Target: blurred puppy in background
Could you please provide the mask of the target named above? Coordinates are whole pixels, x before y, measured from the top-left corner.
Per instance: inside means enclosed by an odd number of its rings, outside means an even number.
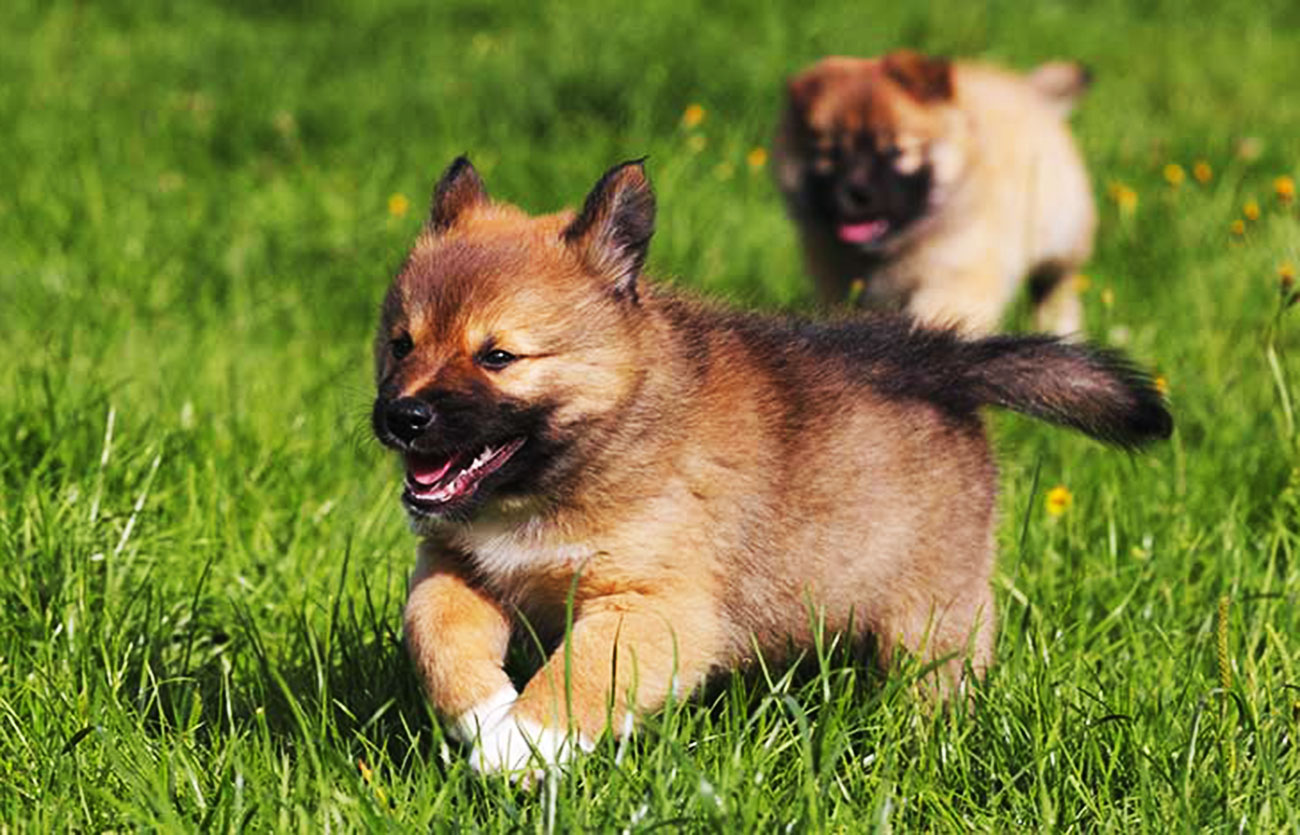
[[[904,309],[930,324],[954,324],[971,333],[993,332],[1022,282],[1028,277],[1037,328],[1071,336],[1082,330],[1081,308],[1072,275],[1091,253],[1096,216],[1087,174],[1066,122],[1073,104],[1088,85],[1088,73],[1078,64],[1052,61],[1023,76],[978,63],[956,62],[903,50],[872,59],[828,57],[790,79],[787,104],[774,144],[774,172],[803,240],[807,263],[824,303],[837,304],[850,299],[874,309]]]

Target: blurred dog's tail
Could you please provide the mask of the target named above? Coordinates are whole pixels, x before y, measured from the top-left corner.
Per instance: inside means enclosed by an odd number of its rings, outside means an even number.
[[[1072,61],[1052,61],[1043,64],[1030,71],[1027,76],[1028,83],[1042,95],[1063,116],[1068,115],[1080,97],[1091,85],[1093,78],[1089,69],[1080,63]]]
[[[1150,378],[1117,352],[1045,336],[997,336],[967,343],[959,360],[970,397],[979,404],[995,405],[1080,431],[1099,440],[1130,449],[1170,436],[1174,423],[1162,396]]]

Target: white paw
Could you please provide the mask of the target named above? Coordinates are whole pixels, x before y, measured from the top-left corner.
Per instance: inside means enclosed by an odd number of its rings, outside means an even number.
[[[507,685],[485,700],[459,716],[448,724],[447,729],[448,734],[458,741],[468,745],[474,745],[481,735],[487,735],[506,719],[517,698],[517,694],[513,686]]]
[[[481,734],[469,757],[470,766],[482,774],[504,772],[518,776],[532,765],[537,768],[527,773],[534,777],[538,776],[543,768],[563,762],[572,756],[574,748],[565,732],[552,728],[542,727],[533,722],[511,715],[488,732]]]
[[[479,773],[510,773],[515,780],[521,777],[530,782],[541,777],[543,768],[567,761],[577,749],[591,751],[595,746],[580,735],[571,736],[560,729],[541,726],[532,721],[515,715],[512,710],[518,695],[512,687],[506,687],[449,723],[448,734],[460,741],[473,747],[468,759],[472,768]]]

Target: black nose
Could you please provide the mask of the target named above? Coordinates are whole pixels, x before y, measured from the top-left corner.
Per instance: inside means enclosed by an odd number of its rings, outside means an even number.
[[[414,441],[434,420],[434,410],[422,400],[412,397],[403,397],[388,403],[384,413],[384,421],[387,428],[394,436],[408,443]]]
[[[876,197],[875,190],[868,185],[854,182],[842,183],[838,193],[839,205],[842,211],[849,214],[869,211],[875,208]]]

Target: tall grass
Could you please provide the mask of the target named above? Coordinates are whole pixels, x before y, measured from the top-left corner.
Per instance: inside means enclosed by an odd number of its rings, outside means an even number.
[[[1292,95],[1300,22],[1295,4],[1105,0],[1084,4],[750,4],[657,0],[616,8],[603,3],[38,3],[16,0],[0,16],[0,450],[0,830],[530,829],[905,830],[927,829],[1282,830],[1300,826],[1300,666],[1296,317],[1279,288],[1286,263],[1300,265],[1297,207],[1279,198],[1277,177],[1300,175],[1300,99]],[[646,153],[662,207],[650,272],[748,306],[802,307],[811,296],[762,155],[786,73],[826,53],[872,54],[901,44],[1024,65],[1060,55],[1085,59],[1099,79],[1074,120],[1096,184],[1103,222],[1085,296],[1092,337],[1125,348],[1165,378],[1179,425],[1171,444],[1133,458],[1011,416],[993,418],[1002,466],[999,662],[967,711],[928,714],[908,697],[908,675],[879,677],[829,637],[806,668],[754,670],[651,717],[634,741],[610,742],[533,793],[474,776],[425,708],[400,646],[399,615],[413,545],[397,505],[394,466],[368,438],[369,342],[381,291],[419,226],[431,180],[454,154],[469,150],[496,194],[538,211],[575,203],[608,163]],[[1061,486],[1072,500],[1050,515],[1044,496]],[[1176,187],[1165,176],[1171,162],[1186,172]]]

